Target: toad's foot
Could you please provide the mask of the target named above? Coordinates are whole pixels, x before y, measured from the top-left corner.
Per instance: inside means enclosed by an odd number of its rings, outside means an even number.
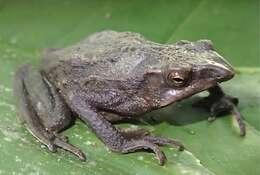
[[[47,146],[48,149],[52,152],[57,152],[57,148],[59,148],[63,149],[72,153],[76,156],[81,160],[84,161],[86,160],[86,156],[85,155],[80,149],[73,145],[69,143],[69,140],[67,136],[60,135],[56,133],[52,133],[48,132],[48,137],[46,138],[47,142],[43,142],[41,139],[36,136],[37,139],[40,140],[41,143]]]
[[[164,153],[164,152],[161,151],[158,145],[155,144],[148,141],[146,141],[143,139],[138,140],[134,139],[130,140],[129,140],[118,150],[113,150],[117,152],[119,152],[118,151],[122,153],[127,153],[134,152],[138,150],[144,149],[145,150],[151,150],[155,153],[156,157],[156,159],[158,159],[160,165],[164,165],[166,161],[166,157]]]
[[[177,147],[180,151],[184,150],[184,146],[180,142],[170,139],[157,136],[154,136],[150,135],[149,131],[143,129],[133,130],[124,129],[120,129],[120,132],[124,137],[127,140],[125,144],[118,150],[114,150],[117,152],[119,151],[123,153],[127,153],[134,152],[141,149],[150,150],[151,150],[155,153],[156,157],[158,160],[160,165],[164,165],[166,158],[165,153],[160,150],[159,146],[161,146],[165,145]]]
[[[175,140],[162,137],[158,136],[152,136],[148,130],[142,129],[133,130],[127,129],[120,129],[121,134],[125,136],[126,138],[131,139],[142,139],[149,142],[162,146],[164,146],[164,145],[176,147],[179,151],[183,151],[184,149],[184,145],[179,142]]]
[[[67,137],[55,136],[55,139],[53,141],[54,146],[56,146],[68,151],[72,153],[77,156],[80,160],[84,161],[86,160],[86,156],[85,155],[80,149],[69,143],[68,139]]]
[[[219,116],[226,113],[232,113],[235,117],[240,129],[240,134],[241,136],[245,136],[246,132],[245,128],[245,124],[242,119],[241,115],[237,108],[238,103],[238,99],[236,98],[225,94],[219,86],[217,86],[210,89],[209,88],[210,95],[201,99],[193,104],[193,107],[199,107],[204,108],[210,111],[210,116],[208,119],[209,122],[211,122],[215,120],[217,116]]]

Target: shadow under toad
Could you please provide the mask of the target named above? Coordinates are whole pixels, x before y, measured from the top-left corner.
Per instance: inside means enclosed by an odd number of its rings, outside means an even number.
[[[200,97],[196,96],[189,98],[175,104],[170,105],[166,107],[151,112],[144,115],[140,118],[137,120],[132,120],[122,121],[119,123],[126,123],[146,125],[155,125],[159,124],[163,122],[166,122],[172,125],[178,126],[182,126],[198,122],[207,120],[209,116],[209,111],[206,110],[201,108],[192,107],[192,103],[193,103],[200,99]]]
[[[181,126],[182,126],[198,122],[207,120],[209,116],[209,112],[204,109],[192,107],[192,103],[196,102],[196,101],[201,98],[195,96],[184,100],[175,104],[170,105],[166,107],[149,113],[144,115],[141,119],[141,123],[146,123],[151,125],[155,125],[160,123],[162,122],[166,122],[172,125]]]

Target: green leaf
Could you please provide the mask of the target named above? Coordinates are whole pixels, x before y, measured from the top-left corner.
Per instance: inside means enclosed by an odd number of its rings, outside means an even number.
[[[6,0],[0,0],[0,143],[0,174],[107,174],[141,175],[148,174],[192,174],[205,174],[242,175],[246,174],[255,175],[260,173],[259,169],[260,155],[259,147],[260,143],[260,93],[259,89],[260,81],[259,57],[258,53],[259,45],[259,30],[258,17],[259,9],[258,0],[244,1],[211,1],[202,0],[194,1],[190,0],[128,1],[97,1],[47,0],[43,1],[31,0],[22,1]],[[12,88],[12,76],[19,65],[29,62],[35,64],[40,63],[41,49],[51,47],[63,47],[76,42],[90,34],[105,29],[111,29],[121,31],[132,31],[140,33],[152,40],[160,43],[173,42],[183,39],[194,40],[205,38],[213,40],[215,48],[234,65],[237,67],[237,76],[232,80],[222,84],[227,93],[239,97],[240,101],[239,108],[247,123],[247,134],[245,138],[240,137],[237,125],[232,116],[221,117],[211,124],[207,122],[208,113],[198,109],[191,108],[191,104],[197,97],[188,99],[178,104],[147,114],[144,121],[138,125],[126,124],[121,124],[120,127],[147,128],[155,134],[177,139],[183,142],[187,149],[183,153],[168,147],[161,147],[166,154],[168,160],[165,166],[159,166],[153,155],[146,152],[141,152],[123,155],[109,151],[84,124],[78,121],[74,126],[63,133],[69,136],[72,143],[79,146],[87,155],[87,162],[81,162],[70,153],[60,150],[56,154],[51,153],[31,136],[18,122],[16,118]],[[151,115],[154,120],[150,120]]]

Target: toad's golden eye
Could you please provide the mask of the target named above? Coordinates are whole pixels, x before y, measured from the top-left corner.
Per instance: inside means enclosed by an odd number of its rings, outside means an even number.
[[[185,77],[183,77],[177,72],[173,72],[169,73],[167,77],[167,81],[170,86],[179,87],[183,87],[186,83],[186,81]]]

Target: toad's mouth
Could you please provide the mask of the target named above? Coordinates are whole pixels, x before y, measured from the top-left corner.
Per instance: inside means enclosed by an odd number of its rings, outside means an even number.
[[[193,95],[203,91],[207,90],[212,87],[216,86],[219,83],[214,79],[215,80],[211,79],[207,80],[203,79],[205,80],[199,80],[191,85],[181,89],[169,89],[165,91],[161,94],[160,107],[168,106],[169,105],[175,102],[180,101]]]

